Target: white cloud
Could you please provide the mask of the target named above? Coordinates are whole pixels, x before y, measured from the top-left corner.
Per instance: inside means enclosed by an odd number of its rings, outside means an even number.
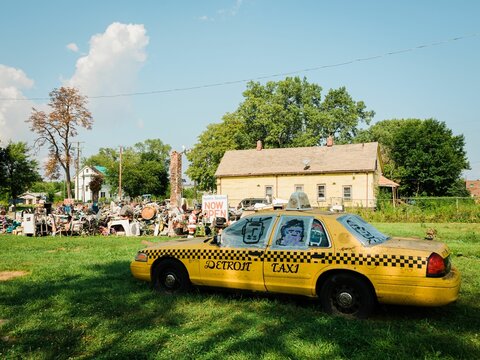
[[[78,46],[74,43],[71,43],[67,44],[66,48],[74,52],[78,52],[79,50]]]
[[[25,121],[29,117],[33,103],[27,99],[23,94],[23,90],[29,89],[34,85],[34,81],[27,76],[22,70],[0,64],[0,146],[2,146],[10,140],[15,142],[31,140],[32,137]]]
[[[146,31],[143,25],[112,23],[104,33],[94,35],[90,40],[90,48],[88,54],[82,57],[77,61],[75,73],[70,80],[66,81],[66,85],[78,87],[83,94],[87,94],[91,96],[106,95],[113,95],[123,93],[130,92],[135,88],[137,73],[146,59],[146,54],[145,49],[148,44],[149,40],[146,35]]]
[[[75,74],[68,80],[64,81],[64,85],[78,88],[81,94],[88,97],[87,108],[91,111],[94,121],[92,131],[103,136],[93,136],[92,132],[79,129],[79,139],[89,139],[85,144],[86,154],[96,150],[100,147],[107,147],[114,146],[119,140],[119,132],[125,136],[132,127],[132,120],[134,116],[132,102],[132,97],[125,96],[117,97],[103,97],[96,100],[95,96],[107,96],[132,93],[136,91],[138,73],[147,58],[146,50],[149,40],[143,25],[133,24],[124,24],[116,22],[109,25],[104,33],[93,35],[90,40],[90,47],[88,53],[77,60]]]
[[[205,22],[210,21],[212,22],[215,21],[215,18],[220,18],[224,19],[228,17],[231,17],[236,16],[242,6],[243,0],[236,0],[233,5],[232,7],[225,9],[220,9],[216,11],[216,16],[212,17],[205,15],[198,17],[198,20]]]
[[[71,86],[79,88],[82,95],[90,97],[86,107],[92,112],[94,120],[93,131],[103,136],[93,136],[92,132],[79,129],[78,141],[85,141],[85,152],[92,151],[97,151],[99,147],[112,146],[117,140],[114,136],[128,132],[132,128],[143,126],[141,122],[137,124],[131,124],[134,117],[132,109],[131,97],[90,99],[95,96],[130,93],[135,92],[138,72],[146,60],[146,50],[149,40],[143,25],[112,23],[104,32],[91,37],[88,53],[77,60],[75,71],[71,78],[63,81],[63,86]],[[0,139],[2,145],[10,140],[15,141],[26,141],[33,146],[34,134],[30,133],[28,125],[24,122],[30,116],[32,106],[40,110],[50,111],[45,104],[35,104],[23,95],[23,91],[32,87],[34,83],[22,70],[0,65],[0,113]],[[72,43],[66,46],[72,51],[76,49],[76,45]],[[6,100],[4,99],[24,99],[22,100]]]
[[[205,15],[201,16],[198,19],[205,22],[208,21],[214,21],[214,19],[209,17]]]
[[[243,2],[243,0],[236,0],[234,6],[228,9],[221,9],[217,11],[218,14],[222,16],[236,16]]]
[[[80,58],[76,64],[76,71],[70,79],[63,81],[64,86],[73,86],[79,88],[82,94],[87,96],[104,95],[110,95],[134,92],[138,73],[146,58],[145,50],[149,40],[143,25],[112,23],[103,33],[92,36],[90,40],[90,48],[88,54]],[[46,104],[36,104],[27,98],[22,92],[33,87],[34,83],[22,70],[0,64],[0,147],[11,141],[26,141],[31,147],[35,138],[35,134],[31,133],[28,124],[24,122],[30,117],[32,107],[46,111],[50,110]],[[86,107],[92,112],[94,120],[94,131],[102,136],[93,136],[92,132],[79,128],[79,136],[75,139],[83,142],[85,155],[90,155],[97,151],[99,147],[110,147],[118,145],[116,137],[132,130],[132,105],[129,97],[121,97],[112,99],[90,100]],[[47,149],[43,148],[36,156],[38,161],[43,164]],[[77,44],[71,43],[66,46],[69,50],[78,52]],[[141,129],[144,121],[139,121],[136,125]]]

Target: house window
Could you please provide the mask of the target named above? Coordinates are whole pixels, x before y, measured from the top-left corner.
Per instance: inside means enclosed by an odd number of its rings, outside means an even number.
[[[324,184],[320,184],[322,185],[317,185],[317,200],[320,201],[325,201],[326,199],[326,185]]]
[[[89,173],[89,170],[87,169],[86,168],[85,173]]]
[[[346,200],[351,200],[352,198],[352,186],[348,185],[349,186],[343,186],[343,199]]]
[[[100,196],[101,198],[105,198],[106,196],[105,192],[100,192]]]
[[[298,184],[294,186],[294,191],[297,192],[303,192],[304,190],[304,185],[302,184]]]

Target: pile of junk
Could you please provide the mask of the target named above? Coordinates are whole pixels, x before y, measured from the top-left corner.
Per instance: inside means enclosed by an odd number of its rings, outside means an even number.
[[[30,236],[93,236],[97,235],[138,236],[146,235],[155,236],[185,236],[189,237],[206,236],[217,233],[227,226],[226,218],[207,219],[198,208],[188,209],[181,207],[171,206],[167,203],[150,202],[146,203],[112,203],[99,207],[65,201],[55,209],[49,204],[39,204],[30,210],[18,212],[9,217],[4,211],[0,211],[0,233]]]

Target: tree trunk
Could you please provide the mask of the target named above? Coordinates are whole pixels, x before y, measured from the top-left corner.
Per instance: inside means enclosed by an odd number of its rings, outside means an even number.
[[[66,186],[67,198],[71,199],[72,198],[71,185],[71,179],[70,174],[69,167],[68,164],[65,170],[66,176]]]

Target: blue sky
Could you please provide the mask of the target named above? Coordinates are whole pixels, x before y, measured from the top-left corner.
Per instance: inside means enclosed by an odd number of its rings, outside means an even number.
[[[324,95],[329,89],[345,86],[355,100],[363,100],[376,114],[373,122],[395,118],[433,118],[445,122],[455,135],[464,134],[466,141],[466,151],[472,170],[464,172],[467,179],[480,179],[480,126],[478,106],[480,102],[480,2],[463,0],[371,1],[339,0],[335,1],[243,0],[192,1],[60,0],[4,0],[1,5],[0,22],[0,140],[4,146],[8,140],[34,142],[25,120],[30,114],[32,106],[43,110],[50,91],[61,86],[77,86],[89,99],[88,107],[94,116],[94,129],[81,132],[75,140],[81,141],[83,158],[97,153],[100,147],[130,146],[150,138],[158,138],[176,150],[193,146],[208,124],[219,122],[225,113],[235,111],[241,101],[246,82],[240,80],[277,81],[292,73],[320,85]],[[120,94],[131,94],[126,96],[101,97]],[[219,86],[206,85],[234,82]],[[377,56],[371,60],[353,61]]]

